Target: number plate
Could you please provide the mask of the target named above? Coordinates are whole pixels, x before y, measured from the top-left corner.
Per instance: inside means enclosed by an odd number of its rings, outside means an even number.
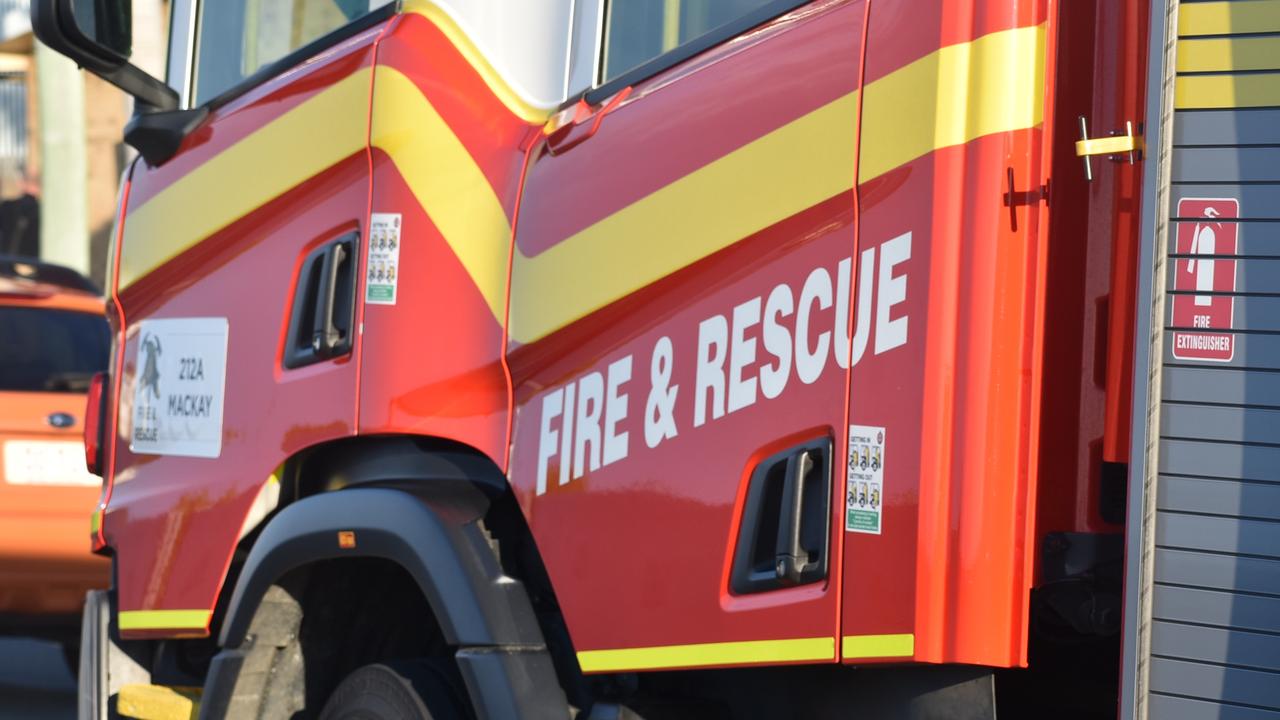
[[[4,482],[15,485],[75,486],[91,487],[101,485],[101,479],[86,470],[83,443],[71,441],[8,441],[3,443],[4,469]]]

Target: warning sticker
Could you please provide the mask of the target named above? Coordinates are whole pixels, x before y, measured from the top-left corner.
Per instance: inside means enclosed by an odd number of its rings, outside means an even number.
[[[885,458],[885,428],[879,427],[851,425],[849,433],[846,504],[846,531],[881,535],[882,529],[883,478]]]
[[[1232,334],[1237,261],[1231,258],[1237,254],[1239,201],[1235,199],[1182,198],[1178,203],[1177,216],[1183,219],[1178,222],[1175,251],[1179,257],[1175,259],[1172,300],[1172,353],[1176,359],[1227,362],[1234,357],[1236,335]]]
[[[399,270],[398,266],[401,240],[401,215],[397,213],[375,213],[371,215],[366,287],[366,303],[390,305],[396,304]]]

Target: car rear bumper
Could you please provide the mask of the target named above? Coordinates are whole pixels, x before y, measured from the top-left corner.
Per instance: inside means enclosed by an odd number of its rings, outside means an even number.
[[[87,590],[107,588],[110,576],[110,561],[91,554],[87,519],[83,516],[54,515],[50,516],[0,514],[0,613],[8,615],[79,615]]]

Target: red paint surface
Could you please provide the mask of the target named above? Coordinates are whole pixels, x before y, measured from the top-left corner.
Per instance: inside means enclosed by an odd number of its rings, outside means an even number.
[[[127,319],[120,372],[123,405],[129,408],[135,380],[139,323],[151,318],[227,317],[229,325],[222,453],[217,460],[134,454],[129,450],[130,413],[119,412],[113,461],[113,483],[104,523],[104,536],[115,552],[120,610],[200,609],[214,607],[249,507],[269,475],[287,457],[307,447],[353,434],[357,376],[351,355],[295,370],[283,370],[280,362],[289,311],[301,263],[311,248],[365,226],[370,178],[365,153],[358,153],[242,218],[117,293],[121,314]],[[212,155],[214,138],[239,138],[291,106],[299,95],[309,95],[369,65],[375,32],[370,32],[288,75],[259,86],[214,114],[174,160],[158,169],[135,167],[128,207],[130,212],[181,174]],[[367,106],[349,109],[365,121]]]
[[[720,46],[701,56],[640,83],[622,104],[602,121],[599,136],[570,150],[564,160],[592,171],[562,172],[558,162],[532,162],[521,205],[522,222],[515,241],[521,253],[531,257],[706,164],[856,89],[859,35],[831,33],[831,11],[813,14],[811,8],[800,22],[777,21],[733,46]],[[662,105],[664,113],[649,111],[627,112],[628,107],[639,104],[647,107]],[[787,83],[777,78],[793,71],[804,75]],[[606,167],[626,167],[627,172],[601,172]],[[726,100],[708,103],[709,92]],[[852,17],[848,8],[840,8],[837,14]]]
[[[1146,9],[1142,2],[1054,3],[1058,24],[1051,34],[1048,106],[1053,141],[1049,150],[1051,193],[1045,303],[1043,423],[1040,435],[1041,476],[1036,509],[1038,539],[1055,532],[1120,532],[1121,526],[1103,521],[1100,511],[1102,463],[1128,461],[1132,394],[1132,363],[1139,222],[1141,215],[1141,179],[1145,163],[1114,162],[1105,157],[1092,158],[1093,182],[1086,182],[1082,159],[1075,155],[1074,142],[1080,138],[1079,116],[1086,116],[1092,137],[1123,129],[1127,120],[1139,131],[1145,106]]]
[[[793,365],[784,393],[770,400],[757,390],[756,403],[695,426],[695,374],[700,322],[721,314],[731,324],[734,307],[760,296],[762,305],[776,284],[788,284],[797,303],[807,276],[820,267],[835,281],[838,264],[854,253],[856,215],[852,191],[835,196],[677,272],[544,338],[509,352],[516,404],[510,477],[550,574],[577,650],[731,641],[836,636],[838,628],[837,564],[828,582],[751,596],[731,595],[728,579],[746,481],[759,460],[800,441],[829,436],[840,455],[844,436],[846,372],[836,361],[829,346],[823,373],[811,385],[801,382]],[[724,154],[856,88],[863,4],[824,3],[798,23],[777,22],[738,47],[715,50],[716,60],[674,70],[638,85],[630,97],[604,119],[594,136],[560,156],[536,153],[529,171],[516,243],[524,253],[535,253]],[[628,457],[559,484],[561,456],[552,459],[546,494],[536,490],[543,402],[547,395],[630,356],[627,417],[617,428],[629,436]],[[665,385],[678,388],[673,411],[678,434],[649,448],[644,426],[658,340],[671,341],[673,368]],[[837,332],[834,306],[811,313],[811,338]],[[768,361],[757,323],[743,336],[757,342],[757,359],[744,370],[749,377]],[[517,267],[512,279],[512,304],[532,301]],[[840,530],[832,527],[832,544],[840,543]],[[782,321],[795,328],[795,314]],[[852,186],[854,157],[848,159]]]
[[[873,1],[867,36],[873,44],[866,58],[866,82],[870,83],[943,47],[964,43],[995,32],[1038,25],[1049,18],[1044,0],[930,0],[923,2]]]
[[[1138,255],[1140,224],[1142,213],[1141,192],[1144,163],[1122,159],[1106,172],[1113,178],[1109,196],[1102,196],[1106,203],[1093,209],[1096,217],[1090,226],[1102,228],[1105,218],[1110,221],[1111,267],[1107,347],[1106,406],[1103,447],[1104,461],[1126,464],[1129,459],[1132,421],[1133,371],[1136,315],[1142,311],[1135,308],[1138,284]],[[1095,72],[1095,98],[1104,114],[1094,122],[1110,122],[1118,132],[1130,121],[1136,134],[1143,134],[1146,107],[1147,61],[1149,13],[1147,4],[1136,0],[1127,0],[1117,3],[1099,3],[1101,16],[1096,37],[1099,70]]]
[[[1075,81],[1064,70],[1095,16],[1078,10],[1060,20],[1047,2],[889,3],[821,1],[644,82],[598,124],[594,136],[558,155],[524,149],[538,131],[512,117],[438,30],[420,16],[403,17],[386,26],[375,61],[404,73],[458,135],[516,225],[512,245],[531,257],[691,171],[859,87],[864,23],[867,82],[946,45],[1052,18],[1049,92],[1045,126],[985,137],[926,155],[846,193],[838,193],[527,346],[515,346],[389,156],[377,150],[352,156],[156,270],[117,296],[119,313],[129,324],[119,375],[132,388],[138,322],[153,317],[228,316],[231,328],[223,457],[215,461],[132,455],[121,435],[105,535],[117,552],[121,610],[213,608],[249,504],[271,469],[298,450],[359,432],[429,435],[468,444],[505,466],[539,547],[577,650],[847,635],[915,634],[917,661],[1024,665],[1028,604],[1039,531],[1095,528],[1087,454],[1102,441],[1109,375],[1085,361],[1103,351],[1096,299],[1116,286],[1107,222],[1126,192],[1081,187],[1068,143],[1075,104],[1092,98],[1087,73]],[[833,479],[832,576],[824,583],[751,596],[733,596],[727,582],[748,476],[758,460],[802,440],[829,436],[842,469],[849,423],[887,428],[883,534],[845,534],[842,472]],[[829,353],[822,374],[806,385],[792,371],[784,392],[694,427],[693,416],[699,325],[786,284],[796,297],[815,268],[832,277],[846,258],[851,266],[849,327],[838,328],[833,308],[814,309],[811,332],[852,332],[858,363],[848,372]],[[369,212],[401,212],[404,226],[398,305],[362,308],[363,334],[358,355],[294,371],[280,370],[281,339],[299,265],[309,249],[348,230],[364,228]],[[560,484],[558,447],[544,495],[536,492],[543,399],[629,356],[627,457]],[[373,62],[374,30],[285,79],[273,81],[217,111],[170,165],[135,172],[130,208],[306,96]],[[908,276],[906,298],[892,316],[910,318],[907,344],[878,355],[875,311],[860,325],[860,259],[875,256],[867,292],[876,292],[886,241],[911,233],[911,254],[893,273]],[[650,447],[644,435],[655,348],[663,337],[672,344],[677,434]],[[509,303],[533,302],[516,266]],[[749,377],[772,359],[760,344]],[[1052,168],[1054,215],[1044,208]],[[759,323],[745,337],[761,342]]]
[[[506,467],[510,396],[503,360],[505,318],[496,318],[472,278],[413,193],[391,158],[380,150],[374,150],[371,213],[394,212],[404,215],[397,305],[365,305],[359,427],[361,434],[405,433],[449,439],[478,449],[501,467]],[[483,172],[509,216],[514,214],[525,157],[526,137],[538,131],[511,114],[439,30],[422,16],[408,15],[393,24],[378,45],[378,65],[402,72],[442,117]],[[504,248],[501,265],[508,259]]]

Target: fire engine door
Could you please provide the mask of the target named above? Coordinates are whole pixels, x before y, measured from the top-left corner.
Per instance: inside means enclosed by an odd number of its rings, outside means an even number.
[[[837,521],[843,542],[841,657],[848,664],[920,662],[1012,666],[1024,663],[1034,528],[1028,506],[1035,492],[1040,293],[1044,272],[1046,59],[1054,27],[1048,16],[1049,3],[872,2],[869,18],[859,160],[859,209],[847,452],[841,459],[843,499]]]
[[[213,571],[182,575],[183,567],[204,567],[225,562],[253,508],[271,507],[254,499],[273,496],[272,470],[302,448],[352,434],[355,426],[355,306],[358,266],[365,242],[368,195],[367,116],[373,43],[391,8],[369,11],[369,3],[221,0],[199,4],[201,18],[184,2],[174,16],[196,32],[189,78],[174,78],[197,125],[171,159],[138,160],[133,170],[119,260],[118,294],[128,325],[114,496],[132,496],[130,521],[118,524],[117,542],[130,549],[117,559],[121,611],[213,608],[222,575]],[[129,412],[130,402],[153,401],[161,419],[181,412],[188,428],[205,421],[201,402],[183,404],[182,383],[223,383],[209,395],[221,418],[200,447],[130,441],[126,431],[149,416]],[[150,342],[146,358],[156,357],[158,377],[140,381],[139,348]],[[173,32],[176,44],[186,36],[180,27]]]
[[[586,96],[594,115],[554,132],[532,151],[513,252],[508,355],[516,406],[510,474],[551,579],[585,672],[835,660],[840,578],[834,498],[842,493],[845,406],[856,213],[852,195],[864,2],[816,2],[748,29],[656,74],[628,76]]]

